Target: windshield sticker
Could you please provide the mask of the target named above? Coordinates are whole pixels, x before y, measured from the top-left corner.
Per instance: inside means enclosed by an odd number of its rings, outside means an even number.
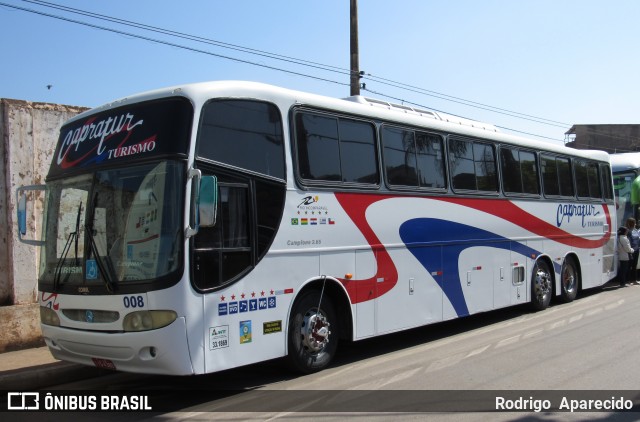
[[[88,259],[86,262],[86,279],[90,279],[94,280],[98,278],[98,269],[97,265],[96,260],[92,259]]]
[[[176,153],[186,154],[193,111],[191,106],[184,98],[174,98],[159,101],[135,104],[97,113],[82,120],[72,122],[62,127],[49,175],[53,175],[76,169],[98,166],[117,161]]]
[[[138,279],[148,277],[145,268],[151,268],[161,254],[161,237],[163,212],[157,205],[165,202],[165,180],[167,172],[166,163],[159,163],[145,177],[141,183],[140,187],[133,199],[127,220],[124,241],[127,260],[131,263],[122,267],[126,278],[134,277]]]
[[[134,128],[140,126],[144,123],[144,119],[138,119],[132,114],[127,113],[114,117],[110,116],[104,119],[98,121],[96,117],[89,118],[81,127],[68,130],[65,134],[57,156],[57,164],[64,169],[74,166],[85,159],[88,156],[95,151],[96,158],[92,159],[97,161],[101,155],[103,160],[106,149],[105,142],[117,135],[122,134],[123,139],[119,147],[130,137]],[[90,148],[86,154],[72,161],[68,157],[70,150],[77,152],[84,141],[92,145],[82,149],[85,150]],[[153,146],[155,149],[155,141]]]

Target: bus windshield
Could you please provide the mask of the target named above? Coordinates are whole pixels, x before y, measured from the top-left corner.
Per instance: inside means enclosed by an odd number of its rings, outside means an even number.
[[[181,267],[182,232],[181,211],[185,169],[183,163],[164,161],[163,162],[104,170],[50,182],[46,215],[46,237],[48,241],[41,255],[40,283],[52,283],[55,291],[61,289],[82,292],[77,286],[103,286],[111,293],[121,284],[156,279],[169,275]]]

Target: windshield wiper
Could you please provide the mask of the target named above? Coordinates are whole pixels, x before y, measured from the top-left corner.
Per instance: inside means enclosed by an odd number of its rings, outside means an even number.
[[[78,244],[79,236],[78,232],[80,227],[80,221],[82,206],[82,202],[81,200],[78,210],[76,218],[76,223],[74,236],[75,240],[75,265],[79,267],[80,264],[78,260]]]
[[[70,233],[68,237],[67,241],[64,247],[60,258],[57,263],[54,273],[53,291],[55,292],[59,286],[66,257],[71,247],[71,242],[75,241],[75,264],[76,268],[79,265],[78,260],[78,243],[80,223],[80,218],[82,210],[82,200],[79,205],[77,213],[75,231]]]
[[[91,213],[87,217],[85,224],[85,228],[87,231],[87,236],[90,248],[87,257],[87,261],[93,252],[94,257],[99,270],[102,275],[106,288],[109,293],[115,293],[115,286],[113,274],[115,274],[115,271],[108,255],[104,259],[99,253],[96,242],[94,238],[96,232],[94,229],[95,209],[97,204],[98,194],[97,191],[94,195],[92,206],[89,211]]]

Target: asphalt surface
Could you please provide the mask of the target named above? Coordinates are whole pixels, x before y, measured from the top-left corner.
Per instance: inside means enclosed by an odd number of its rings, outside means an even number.
[[[52,356],[47,347],[38,347],[29,349],[0,353],[0,389],[11,391],[31,391],[62,383],[74,381],[102,375],[109,372],[105,370],[57,360]]]

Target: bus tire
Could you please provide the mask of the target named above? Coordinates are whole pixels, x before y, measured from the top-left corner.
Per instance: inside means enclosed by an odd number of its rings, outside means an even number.
[[[542,310],[548,307],[551,300],[553,289],[553,281],[548,264],[543,260],[538,260],[535,265],[532,277],[531,290],[531,301],[532,307],[536,310]]]
[[[338,336],[338,327],[336,315],[331,299],[325,292],[320,303],[321,295],[318,290],[309,290],[301,294],[294,304],[289,321],[288,340],[288,360],[294,370],[307,374],[319,371],[327,367],[333,359],[337,348]],[[321,307],[318,312],[319,302]]]
[[[568,257],[564,261],[561,272],[561,300],[566,303],[573,301],[577,295],[579,283],[579,277],[577,268],[575,262],[572,258]]]

